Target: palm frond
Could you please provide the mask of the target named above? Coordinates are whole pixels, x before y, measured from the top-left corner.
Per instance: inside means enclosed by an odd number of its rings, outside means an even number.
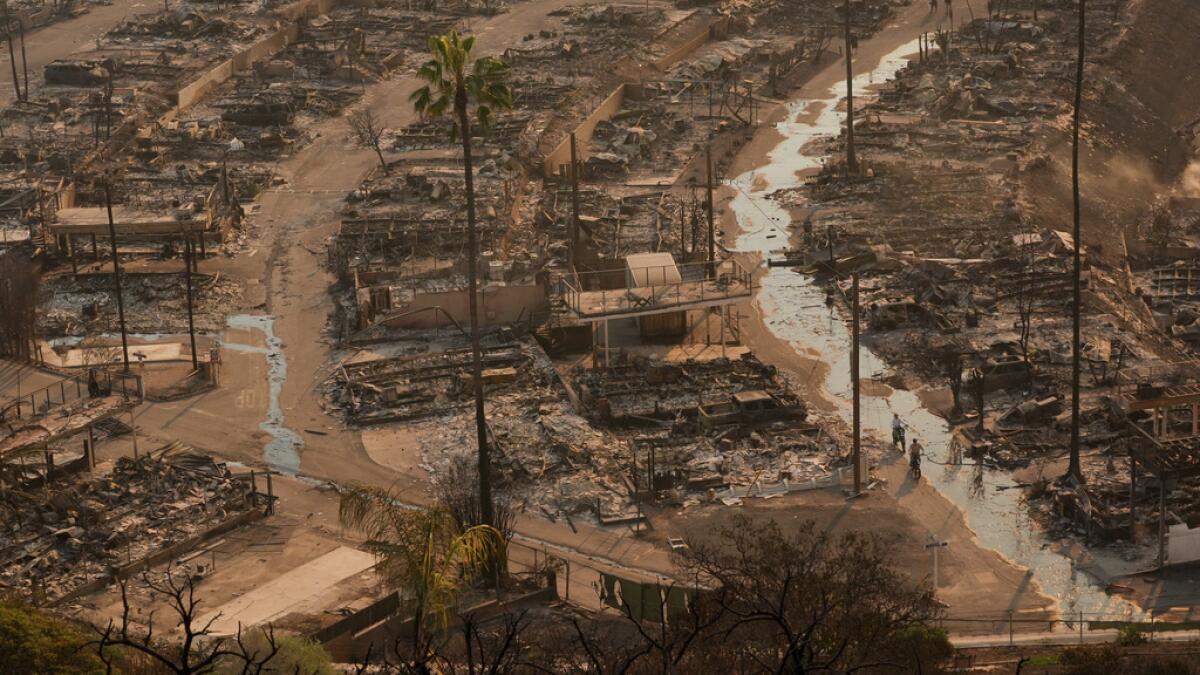
[[[476,43],[475,36],[464,36],[453,30],[445,34],[429,38],[430,59],[418,70],[418,77],[427,84],[409,97],[416,111],[426,118],[439,117],[453,110],[459,90],[465,92],[468,105],[476,105],[475,118],[484,133],[495,124],[495,111],[512,109],[512,92],[505,82],[509,70],[507,64],[493,57],[481,57],[472,62],[471,53]],[[451,129],[451,139],[457,140],[461,131],[457,119]]]
[[[342,492],[339,508],[339,520],[345,526],[362,532],[366,537],[364,548],[376,557],[376,572],[389,586],[403,591],[417,606],[425,608],[426,618],[443,629],[464,584],[469,584],[494,561],[501,559],[505,544],[502,534],[490,526],[477,526],[460,533],[452,515],[441,509],[418,509],[404,506],[395,491],[375,486],[354,485]]]

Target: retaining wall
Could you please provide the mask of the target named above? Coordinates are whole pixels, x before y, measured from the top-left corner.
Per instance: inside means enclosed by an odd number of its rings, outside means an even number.
[[[377,655],[401,637],[411,635],[412,621],[407,613],[393,613],[366,624],[366,618],[376,618],[377,612],[374,605],[358,613],[365,615],[363,619],[345,624],[365,624],[355,632],[344,631],[336,635],[327,628],[317,634],[333,635],[322,643],[334,661],[341,662],[358,662],[369,653]],[[555,587],[548,587],[500,603],[495,600],[484,602],[467,609],[464,614],[473,616],[478,620],[487,619],[523,606],[553,602],[558,596]],[[457,624],[457,620],[451,619],[451,625]],[[347,619],[355,619],[356,614]]]
[[[687,57],[692,52],[711,40],[723,40],[728,35],[730,18],[725,16],[719,17],[715,16],[710,18],[709,22],[698,27],[691,36],[685,38],[683,43],[654,62],[654,66],[660,70],[665,70]]]
[[[575,129],[577,161],[584,162],[589,156],[590,140],[597,125],[612,118],[622,107],[626,98],[637,98],[641,96],[641,85],[633,83],[626,83],[619,86],[594,109]],[[685,58],[699,47],[713,39],[724,39],[729,33],[729,18],[712,16],[709,21],[701,23],[692,30],[691,34],[683,36],[681,44],[652,63],[657,69],[664,70]],[[570,136],[568,135],[543,159],[543,175],[547,178],[563,175],[563,167],[570,165]],[[677,24],[655,37],[656,42],[680,26]]]
[[[249,69],[260,60],[268,58],[280,51],[297,38],[300,32],[299,23],[293,23],[254,44],[225,61],[217,65],[178,91],[175,96],[176,108],[172,113],[177,113],[197,103],[212,90],[238,73]]]
[[[582,162],[588,158],[590,141],[596,127],[600,122],[609,120],[620,110],[625,100],[627,87],[638,85],[621,84],[606,98],[575,128],[577,161]],[[563,175],[562,168],[570,164],[570,136],[568,135],[545,157],[543,166],[546,178]]]
[[[479,292],[480,323],[484,326],[509,324],[521,320],[527,320],[532,316],[544,311],[548,306],[545,289],[540,285],[515,285],[511,286],[483,286]],[[464,327],[469,321],[469,294],[464,290],[449,291],[417,294],[409,304],[392,308],[397,312],[416,312],[438,306]],[[390,327],[423,329],[448,327],[452,325],[441,312],[423,311],[406,317],[386,321]],[[385,322],[386,316],[382,316],[377,320]]]

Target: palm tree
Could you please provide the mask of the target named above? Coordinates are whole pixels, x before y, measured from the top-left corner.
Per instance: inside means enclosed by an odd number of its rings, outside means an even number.
[[[1079,0],[1078,29],[1078,45],[1074,99],[1072,156],[1073,222],[1073,302],[1072,317],[1073,323],[1072,346],[1072,405],[1070,455],[1067,478],[1072,478],[1079,484],[1083,483],[1080,459],[1080,387],[1081,365],[1081,209],[1079,169],[1080,126],[1085,50],[1086,0]]]
[[[505,542],[500,532],[489,525],[477,525],[462,532],[448,512],[439,508],[427,509],[413,508],[403,504],[398,493],[380,487],[356,485],[345,490],[340,496],[339,519],[343,526],[363,532],[367,539],[365,546],[378,560],[376,570],[390,587],[404,592],[412,600],[414,658],[420,659],[422,646],[430,631],[445,629],[461,588],[489,569],[496,558],[503,553]]]
[[[480,512],[483,524],[494,525],[489,452],[481,373],[482,369],[477,299],[477,241],[471,143],[471,118],[468,107],[474,105],[476,122],[481,130],[486,131],[494,122],[494,110],[512,108],[512,93],[504,81],[509,67],[501,61],[491,57],[481,57],[472,61],[471,52],[475,44],[474,36],[463,37],[455,30],[444,35],[432,37],[429,42],[432,58],[419,69],[418,76],[428,83],[409,97],[416,111],[426,117],[439,117],[448,112],[453,112],[452,136],[458,136],[462,143],[467,206],[468,238],[468,290],[473,362],[473,383],[478,447]]]

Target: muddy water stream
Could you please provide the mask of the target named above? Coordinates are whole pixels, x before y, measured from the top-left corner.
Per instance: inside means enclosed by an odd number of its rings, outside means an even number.
[[[282,350],[282,342],[274,333],[274,317],[262,315],[236,315],[227,317],[226,324],[231,328],[261,331],[267,347],[262,347],[222,341],[222,347],[238,351],[260,353],[266,357],[268,369],[269,399],[266,418],[258,427],[272,437],[263,448],[263,459],[271,469],[293,476],[297,475],[300,469],[299,451],[305,444],[300,435],[284,425],[284,415],[280,401],[280,395],[287,376],[287,362]]]
[[[894,410],[926,446],[925,480],[961,510],[980,543],[1026,569],[1044,592],[1055,599],[1064,617],[1081,612],[1123,616],[1133,611],[1131,604],[1108,596],[1099,584],[1050,541],[1032,520],[1013,479],[1005,471],[949,463],[951,434],[945,421],[927,410],[914,392],[897,390],[883,397],[863,397],[863,432],[890,440],[890,419]],[[770,152],[767,164],[728,181],[736,193],[730,204],[741,230],[736,249],[763,255],[789,241],[789,213],[768,196],[774,191],[799,186],[804,178],[797,174],[820,168],[823,156],[810,148],[814,139],[839,134],[845,115],[836,108],[844,94],[844,83],[839,83],[819,97],[792,101],[786,119],[777,126],[784,139]],[[849,421],[851,414],[849,371],[850,329],[825,306],[825,289],[789,268],[768,268],[762,278],[758,297],[768,328],[800,353],[830,365],[831,372],[824,385],[828,398],[836,403],[839,413]],[[856,93],[892,78],[918,49],[915,40],[886,55],[878,67],[855,78]],[[860,354],[863,377],[885,371],[885,364],[867,348]]]

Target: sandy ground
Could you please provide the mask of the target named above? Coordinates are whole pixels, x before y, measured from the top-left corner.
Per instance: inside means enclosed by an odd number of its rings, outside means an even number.
[[[136,14],[161,10],[161,5],[151,0],[114,0],[108,5],[87,4],[88,12],[76,18],[60,21],[28,32],[25,36],[25,61],[28,71],[31,98],[41,84],[44,65],[57,59],[65,57],[83,47],[94,44],[95,40],[124,20]],[[0,51],[0,106],[6,106],[16,98],[11,79],[11,68],[7,48]],[[20,74],[22,66],[22,59],[17,40],[16,64]],[[20,78],[24,84],[23,72]]]
[[[288,371],[279,399],[285,425],[303,438],[299,472],[319,480],[359,481],[396,486],[412,503],[426,501],[426,478],[410,454],[393,452],[386,466],[372,459],[357,431],[345,429],[321,409],[319,386],[331,368],[331,347],[321,334],[332,307],[328,291],[334,280],[323,268],[323,241],[333,232],[342,198],[374,164],[374,155],[350,144],[343,119],[331,119],[316,126],[317,140],[278,167],[287,184],[262,195],[252,221],[263,234],[250,251],[232,259],[212,259],[201,263],[206,272],[223,271],[259,284],[263,310],[275,317],[274,332],[281,340]],[[821,491],[745,506],[754,517],[773,517],[788,523],[810,518],[834,531],[863,528],[878,532],[895,546],[897,562],[919,580],[928,576],[931,562],[923,546],[929,532],[949,542],[938,592],[952,612],[996,613],[1045,607],[1047,600],[1037,594],[1026,573],[977,545],[957,510],[928,486],[912,484],[898,465],[886,465],[876,471],[887,483],[864,498],[846,502],[839,491]],[[222,386],[187,400],[143,405],[136,417],[142,443],[159,445],[178,439],[221,456],[261,468],[267,433],[260,429],[271,397],[263,333],[253,329],[228,329],[224,337]],[[599,568],[667,573],[671,563],[661,537],[728,517],[730,509],[708,506],[674,517],[669,512],[655,516],[656,534],[637,538],[626,528],[609,529],[524,517],[518,525],[518,543],[573,560],[576,565],[570,583],[573,599],[584,599]],[[265,557],[247,549],[235,554],[213,574],[214,602],[224,602],[248,584],[299,565],[339,545],[343,538],[336,526],[336,496],[300,481],[280,479],[280,532],[291,531],[280,557]],[[827,407],[821,384],[827,368],[770,335],[754,307],[744,309],[743,338],[762,358],[803,376],[807,397],[816,408]],[[584,0],[534,0],[474,26],[482,53],[497,53],[543,26],[548,11]],[[917,3],[873,39],[864,41],[856,57],[858,68],[872,68],[884,54],[936,25],[924,3]],[[401,125],[414,119],[407,98],[418,84],[409,78],[371,86],[364,101],[391,126]],[[725,173],[733,176],[763,160],[779,135],[765,123]],[[842,61],[831,61],[798,92],[824,90],[842,77]],[[728,209],[721,207],[726,241],[736,234]],[[366,442],[379,447],[404,440],[373,434]],[[513,557],[532,558],[532,549]]]

